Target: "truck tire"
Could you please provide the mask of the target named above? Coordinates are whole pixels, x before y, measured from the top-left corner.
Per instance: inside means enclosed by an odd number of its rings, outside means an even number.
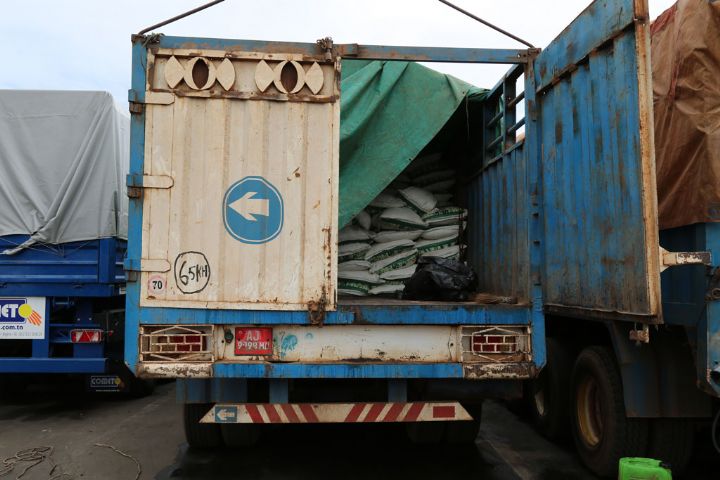
[[[202,449],[207,448],[214,448],[223,446],[223,438],[221,434],[220,426],[216,424],[203,424],[199,423],[200,419],[212,408],[212,404],[185,404],[183,411],[185,437],[190,447]]]
[[[220,428],[223,440],[226,446],[233,448],[240,448],[252,446],[256,444],[260,436],[260,432],[258,426],[253,424],[222,424]]]
[[[462,421],[446,422],[445,437],[445,441],[450,444],[470,444],[475,443],[481,426],[482,410],[482,403],[470,405],[462,405],[474,419],[470,421]]]
[[[646,450],[648,435],[648,424],[646,420],[626,418],[621,377],[611,349],[599,346],[592,346],[584,349],[577,358],[572,375],[572,402],[571,409],[572,429],[577,451],[584,464],[597,475],[603,477],[613,477],[617,475],[619,460],[623,457],[643,456]]]
[[[693,452],[695,433],[695,425],[692,420],[681,418],[659,418],[650,420],[647,456],[669,465],[674,475],[682,475],[689,463]]]
[[[569,403],[570,391],[570,381],[572,370],[571,355],[559,340],[552,338],[546,338],[546,365],[537,377],[527,383],[526,399],[531,417],[536,428],[542,435],[551,440],[557,440],[569,437],[570,427]]]

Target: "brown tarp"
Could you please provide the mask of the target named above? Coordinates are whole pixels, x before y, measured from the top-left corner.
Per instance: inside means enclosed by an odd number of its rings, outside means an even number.
[[[720,1],[706,0],[680,0],[656,19],[652,26],[652,55],[659,220],[660,229],[669,228],[701,222],[720,222]]]

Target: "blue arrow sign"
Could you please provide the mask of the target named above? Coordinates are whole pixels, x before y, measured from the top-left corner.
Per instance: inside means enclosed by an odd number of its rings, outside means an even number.
[[[215,423],[237,423],[237,418],[238,410],[237,406],[215,406]]]
[[[225,228],[232,237],[241,242],[251,244],[260,244],[268,242],[275,238],[282,230],[284,214],[283,200],[281,194],[272,184],[262,177],[258,176],[248,176],[233,184],[225,194],[223,204],[223,212]]]

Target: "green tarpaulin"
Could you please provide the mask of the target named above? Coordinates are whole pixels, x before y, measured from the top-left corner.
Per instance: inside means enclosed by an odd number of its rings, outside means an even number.
[[[387,61],[362,61],[344,60],[341,90],[340,177],[339,226],[344,226],[394,180],[438,133],[465,100],[482,102],[487,92],[458,79],[412,62]]]

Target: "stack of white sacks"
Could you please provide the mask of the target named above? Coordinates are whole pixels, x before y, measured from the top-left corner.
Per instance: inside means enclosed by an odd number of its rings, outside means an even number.
[[[355,217],[352,224],[339,231],[338,293],[342,295],[365,296],[369,295],[400,296],[404,288],[404,284],[415,272],[417,259],[424,256],[433,256],[458,259],[460,254],[459,243],[467,214],[466,210],[453,204],[453,190],[455,185],[456,171],[441,167],[439,154],[416,159],[386,190],[379,194],[367,208]]]

